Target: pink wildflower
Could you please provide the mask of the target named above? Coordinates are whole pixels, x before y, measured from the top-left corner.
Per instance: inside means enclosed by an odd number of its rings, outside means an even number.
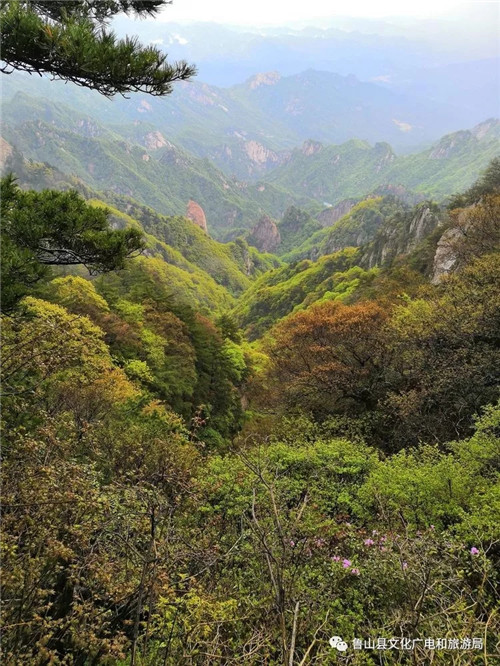
[[[345,568],[349,568],[351,565],[351,561],[347,559],[344,559],[342,565]]]
[[[480,551],[475,547],[473,547],[470,549],[470,553],[473,555],[475,555],[479,554]]]

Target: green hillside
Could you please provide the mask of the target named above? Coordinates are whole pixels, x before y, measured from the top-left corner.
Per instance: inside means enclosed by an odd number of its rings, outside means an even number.
[[[311,199],[307,195],[296,197],[283,189],[269,184],[248,185],[228,178],[206,159],[197,158],[165,141],[160,149],[153,147],[147,148],[131,141],[137,138],[128,131],[129,126],[125,126],[125,137],[106,128],[90,116],[78,113],[66,106],[18,93],[12,100],[3,105],[3,137],[27,158],[57,166],[59,170],[78,177],[91,188],[133,197],[137,201],[152,207],[163,214],[184,215],[189,199],[195,200],[205,211],[210,233],[216,237],[236,237],[246,228],[250,228],[264,212],[278,217],[291,202],[304,205]],[[17,113],[18,107],[25,109],[22,114]]]
[[[457,132],[444,137],[427,150],[413,155],[397,156],[388,144],[379,143],[372,146],[356,139],[337,146],[323,146],[317,143],[312,150],[295,150],[289,162],[267,174],[266,181],[298,193],[306,194],[326,203],[335,204],[344,199],[372,191],[379,186],[390,185],[399,185],[434,198],[441,199],[470,186],[491,159],[500,153],[500,122],[492,118],[470,130]]]

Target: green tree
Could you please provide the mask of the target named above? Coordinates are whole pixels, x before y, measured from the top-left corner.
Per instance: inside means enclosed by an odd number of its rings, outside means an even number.
[[[140,231],[135,229],[113,230],[109,228],[108,216],[105,210],[89,206],[76,192],[59,192],[47,190],[41,192],[23,191],[17,186],[12,176],[6,176],[1,183],[2,295],[2,310],[9,310],[38,282],[49,275],[49,266],[85,265],[91,273],[107,271],[123,267],[125,259],[135,254],[143,248],[143,242]]]
[[[169,64],[161,51],[151,46],[142,46],[136,38],[127,37],[119,40],[114,33],[107,28],[106,22],[119,12],[134,13],[139,17],[156,15],[162,7],[169,3],[164,0],[107,0],[96,2],[67,0],[47,1],[24,0],[0,3],[3,73],[17,69],[39,74],[47,73],[55,78],[73,82],[78,85],[96,90],[107,96],[137,91],[158,96],[166,95],[172,91],[172,82],[187,79],[194,75],[195,69],[183,61]]]

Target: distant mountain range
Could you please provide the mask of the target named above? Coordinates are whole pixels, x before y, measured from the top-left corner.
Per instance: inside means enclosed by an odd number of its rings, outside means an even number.
[[[372,84],[361,83],[354,78],[312,71],[290,77],[269,74],[254,76],[244,84],[225,91],[194,83],[178,86],[175,93],[167,99],[134,97],[111,101],[93,93],[40,78],[15,75],[3,78],[2,137],[26,159],[49,164],[109,198],[129,197],[166,215],[185,215],[189,201],[193,200],[203,208],[211,237],[229,241],[252,230],[264,214],[278,220],[290,206],[297,206],[315,216],[322,210],[350,198],[359,200],[381,186],[389,191],[404,190],[406,199],[428,197],[441,199],[470,185],[493,156],[500,152],[499,120],[491,119],[468,130],[448,134],[428,148],[409,155],[396,155],[390,144],[357,138],[328,146],[328,136],[345,136],[370,125],[370,117],[388,132],[400,133],[403,129],[383,115],[394,94]],[[315,129],[324,141],[299,139]],[[231,125],[231,116],[238,117],[241,124]],[[360,100],[370,98],[371,102],[363,107]],[[229,174],[237,170],[239,178]],[[30,89],[30,95],[19,88]]]
[[[368,192],[382,185],[395,185],[440,200],[454,192],[469,186],[474,178],[500,150],[500,120],[489,119],[469,130],[456,132],[445,136],[426,150],[410,155],[397,156],[388,143],[378,143],[373,146],[364,141],[353,140],[338,146],[327,146],[314,142],[307,142],[299,149],[294,150],[288,161],[268,174],[265,178],[270,183],[293,192],[297,195],[303,194],[333,205],[346,198],[359,196],[360,191]]]
[[[307,140],[338,144],[353,139],[361,139],[370,143],[387,142],[398,152],[421,150],[445,134],[477,123],[490,115],[497,115],[495,76],[498,64],[492,60],[476,65],[469,63],[463,67],[434,68],[432,75],[416,89],[406,80],[396,90],[383,81],[365,83],[352,75],[344,76],[325,71],[310,70],[290,76],[269,72],[254,75],[241,84],[226,88],[215,87],[195,81],[176,85],[172,94],[165,99],[133,95],[130,99],[116,98],[111,101],[94,92],[37,77],[15,74],[3,78],[3,99],[9,101],[21,93],[63,104],[81,114],[87,114],[106,127],[131,140],[138,141],[153,131],[160,131],[166,140],[202,158],[207,157],[222,171],[241,180],[255,180],[288,160],[292,149]],[[25,119],[32,105],[19,97],[14,107],[26,106]],[[460,79],[464,76],[475,83],[467,87]],[[480,115],[475,105],[478,99],[484,101]],[[41,109],[37,109],[38,118],[46,119]]]

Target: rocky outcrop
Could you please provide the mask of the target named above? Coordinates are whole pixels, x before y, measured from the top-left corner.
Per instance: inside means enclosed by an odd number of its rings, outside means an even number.
[[[413,250],[441,224],[441,220],[438,210],[426,204],[422,204],[406,214],[396,226],[392,220],[383,225],[378,231],[375,237],[365,248],[361,262],[363,266],[370,268],[383,265],[391,261],[397,256],[407,254]]]
[[[144,140],[144,145],[147,149],[152,150],[156,150],[163,147],[169,145],[167,141],[163,135],[158,131],[154,131],[145,135]]]
[[[150,112],[154,109],[153,108],[149,102],[148,102],[144,99],[142,99],[139,104],[137,108],[137,111],[141,113],[146,113]]]
[[[331,206],[320,212],[316,217],[323,227],[327,227],[331,226],[350,211],[357,202],[355,199],[346,199],[333,206]]]
[[[443,276],[452,271],[457,263],[457,255],[454,249],[454,243],[461,235],[460,231],[456,228],[451,228],[446,230],[438,241],[434,258],[432,278],[432,283],[437,284],[442,280]]]
[[[276,224],[271,218],[266,215],[264,215],[253,229],[247,241],[263,252],[273,252],[279,245],[281,241],[280,233]]]
[[[100,136],[102,133],[102,129],[99,124],[92,120],[88,118],[84,119],[79,119],[76,123],[76,132],[81,135],[91,138]]]
[[[259,165],[264,165],[268,168],[281,162],[280,158],[275,152],[268,149],[257,141],[252,140],[245,142],[244,146],[246,154],[251,161]]]
[[[322,150],[323,146],[320,142],[312,140],[308,140],[303,143],[301,148],[301,152],[306,156],[310,156],[315,154]]]
[[[281,76],[278,71],[273,71],[269,72],[259,73],[248,80],[248,85],[250,89],[254,89],[260,86],[265,85],[274,85],[280,80]]]
[[[8,159],[13,153],[13,149],[11,145],[0,136],[0,169],[4,170],[3,169]]]
[[[192,221],[207,233],[208,233],[206,218],[205,214],[201,206],[193,200],[189,200],[187,206],[186,217]]]

